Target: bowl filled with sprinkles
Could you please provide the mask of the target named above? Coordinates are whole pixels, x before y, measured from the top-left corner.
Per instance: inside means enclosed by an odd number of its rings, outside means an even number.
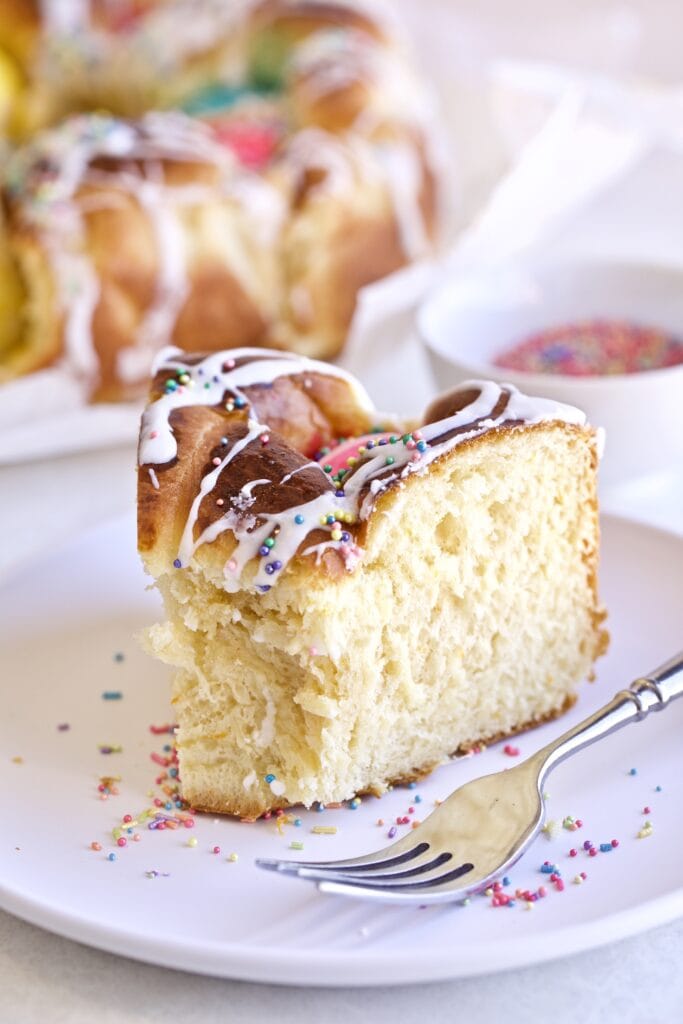
[[[528,393],[542,395],[578,406],[607,433],[601,477],[604,484],[616,484],[646,474],[683,467],[683,268],[636,263],[574,259],[502,266],[458,274],[440,283],[427,297],[418,311],[418,330],[428,354],[436,385],[441,389],[472,378],[488,378],[510,383]]]
[[[622,320],[594,318],[550,327],[533,333],[500,352],[494,359],[494,365],[503,369],[525,373],[552,374],[587,377],[635,373],[676,366],[683,364],[683,337],[662,329]]]

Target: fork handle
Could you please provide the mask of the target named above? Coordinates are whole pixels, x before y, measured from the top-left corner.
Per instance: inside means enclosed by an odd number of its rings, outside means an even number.
[[[539,751],[534,757],[539,763],[539,785],[557,764],[577,751],[631,722],[642,720],[649,712],[662,710],[673,700],[683,695],[683,650],[652,672],[635,680],[628,689],[620,690],[610,702]]]

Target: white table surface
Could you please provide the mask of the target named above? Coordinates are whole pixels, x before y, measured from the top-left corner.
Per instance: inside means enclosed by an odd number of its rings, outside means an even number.
[[[5,1024],[174,1024],[206,1024],[212,1022],[319,1024],[418,1024],[448,1022],[475,1022],[479,1024],[630,1024],[678,1024],[683,1018],[683,977],[679,968],[683,946],[683,920],[636,938],[566,960],[491,977],[407,988],[354,989],[352,977],[345,988],[322,990],[265,986],[200,977],[133,962],[72,943],[0,913],[0,1020]]]

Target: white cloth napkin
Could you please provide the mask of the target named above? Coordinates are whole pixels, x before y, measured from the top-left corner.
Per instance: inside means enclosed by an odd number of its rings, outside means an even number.
[[[504,61],[491,70],[491,97],[498,114],[499,131],[511,150],[512,164],[475,220],[438,262],[407,271],[363,290],[343,364],[362,378],[380,407],[391,405],[415,414],[429,399],[434,386],[414,325],[414,312],[422,296],[445,279],[507,264],[568,256],[587,260],[612,256],[674,266],[683,265],[683,90],[647,87],[586,73],[573,73],[543,64],[517,64]],[[541,125],[529,138],[530,117]]]

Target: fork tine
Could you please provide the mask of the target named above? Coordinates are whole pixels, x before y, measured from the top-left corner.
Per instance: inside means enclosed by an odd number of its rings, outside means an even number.
[[[397,879],[410,878],[433,871],[450,861],[453,855],[449,852],[443,852],[428,859],[422,859],[415,865],[400,871],[381,871],[348,873],[346,869],[331,868],[322,864],[316,864],[313,869],[302,865],[297,873],[301,878],[309,878],[320,874],[332,880],[339,878],[346,879],[358,880],[368,884],[383,880],[393,881]]]
[[[410,849],[400,852],[396,852],[394,856],[382,856],[396,849],[398,843],[365,856],[343,860],[324,862],[287,861],[278,859],[258,858],[256,862],[260,867],[284,873],[291,873],[298,874],[299,870],[303,868],[346,871],[363,873],[398,866],[419,856],[429,849],[429,843],[423,842]]]
[[[451,882],[473,870],[474,864],[464,863],[439,874],[434,874],[450,860],[453,855],[442,855],[425,866],[424,870],[414,869],[410,871],[360,877],[336,871],[303,868],[297,873],[300,878],[316,881],[339,882],[363,888],[392,888],[413,890],[423,888],[429,888]],[[429,875],[425,878],[420,878],[419,875]]]
[[[332,891],[328,886],[340,886],[346,891],[354,892],[358,895],[371,895],[375,892],[387,894],[391,893],[418,896],[425,894],[447,892],[453,895],[452,883],[465,876],[475,869],[472,863],[463,863],[456,867],[423,880],[405,879],[402,875],[393,881],[390,875],[383,878],[359,878],[339,874],[335,875],[309,870],[302,871],[299,877],[319,883],[319,887],[324,891]],[[477,881],[462,886],[464,892],[476,888]],[[456,890],[462,888],[457,885]]]

